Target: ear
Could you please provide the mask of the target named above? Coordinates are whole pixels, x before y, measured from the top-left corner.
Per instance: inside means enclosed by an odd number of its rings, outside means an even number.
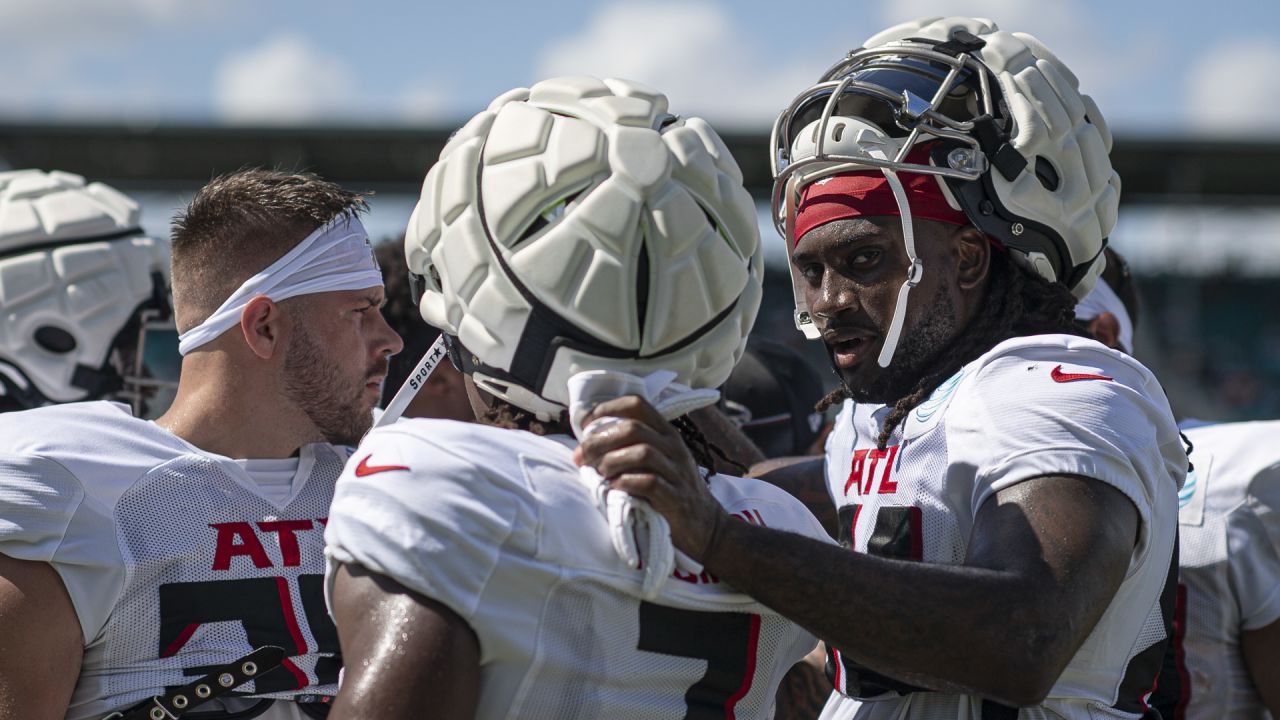
[[[984,283],[989,273],[991,256],[991,244],[986,235],[972,226],[966,226],[956,230],[952,236],[953,251],[957,259],[956,270],[958,287],[963,291],[969,291],[979,287]]]
[[[1104,312],[1087,322],[1087,328],[1097,341],[1113,349],[1121,349],[1119,341],[1120,331],[1120,325],[1117,318],[1111,312]]]
[[[247,345],[253,353],[263,360],[271,359],[281,347],[284,316],[278,305],[268,297],[260,295],[252,299],[241,313],[240,329]]]

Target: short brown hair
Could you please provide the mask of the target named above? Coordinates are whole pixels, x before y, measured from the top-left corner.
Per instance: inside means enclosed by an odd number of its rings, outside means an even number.
[[[343,212],[358,213],[367,210],[366,193],[351,192],[310,173],[297,173],[253,168],[220,175],[198,191],[189,204],[175,216],[172,225],[172,285],[178,330],[182,332],[200,323],[218,308],[244,281],[276,261],[317,228]]]

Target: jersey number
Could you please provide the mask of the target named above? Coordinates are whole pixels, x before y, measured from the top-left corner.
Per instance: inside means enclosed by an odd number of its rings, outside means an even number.
[[[166,584],[159,587],[161,629],[159,637],[159,657],[172,657],[178,653],[202,624],[228,621],[241,623],[251,648],[271,645],[283,647],[289,655],[303,655],[309,651],[301,631],[287,580],[284,576],[240,579]],[[315,652],[333,654],[319,660],[315,666],[319,685],[336,684],[341,663],[336,630],[326,611],[323,595],[323,574],[305,574],[298,577],[298,589],[306,622],[317,645]],[[254,693],[261,694],[301,689],[308,684],[307,674],[287,659],[281,665],[255,680]],[[185,676],[200,676],[213,671],[216,666],[184,667]]]
[[[919,507],[881,506],[876,510],[871,536],[867,542],[866,553],[883,557],[904,560],[921,560],[923,553],[922,513]],[[909,693],[920,689],[868,670],[844,656],[833,646],[828,645],[827,675],[837,690],[859,697],[869,697],[891,691]],[[855,547],[855,532],[863,508],[862,504],[850,504],[839,508],[839,540],[842,546],[851,549]]]
[[[761,618],[756,614],[704,612],[677,609],[642,601],[640,605],[638,650],[686,658],[700,658],[707,661],[706,673],[685,692],[686,720],[733,720],[735,705],[749,692],[754,674]]]
[[[877,509],[872,535],[867,541],[867,553],[888,558],[918,560],[922,559],[923,551],[922,515],[919,507],[882,506]],[[845,548],[853,548],[855,531],[863,506],[859,504],[848,504],[838,510],[839,541]]]

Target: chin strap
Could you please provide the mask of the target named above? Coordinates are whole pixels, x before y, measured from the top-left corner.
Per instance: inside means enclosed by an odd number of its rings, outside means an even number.
[[[909,293],[920,281],[923,275],[923,264],[916,254],[912,215],[905,191],[895,171],[888,169],[882,170],[892,190],[899,209],[905,248],[909,263],[907,277],[899,291],[889,330],[886,336],[877,360],[878,365],[886,369],[891,363],[900,340],[906,313]]]
[[[374,428],[390,425],[399,420],[414,398],[440,363],[447,356],[446,337],[442,332],[428,349],[379,417],[373,424]]]

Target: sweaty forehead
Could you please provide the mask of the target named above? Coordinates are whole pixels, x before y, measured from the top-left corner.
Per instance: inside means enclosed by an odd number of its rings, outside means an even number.
[[[797,244],[797,251],[817,244],[848,243],[874,239],[897,238],[901,237],[900,220],[896,217],[864,217],[840,219],[817,226],[804,234]]]

